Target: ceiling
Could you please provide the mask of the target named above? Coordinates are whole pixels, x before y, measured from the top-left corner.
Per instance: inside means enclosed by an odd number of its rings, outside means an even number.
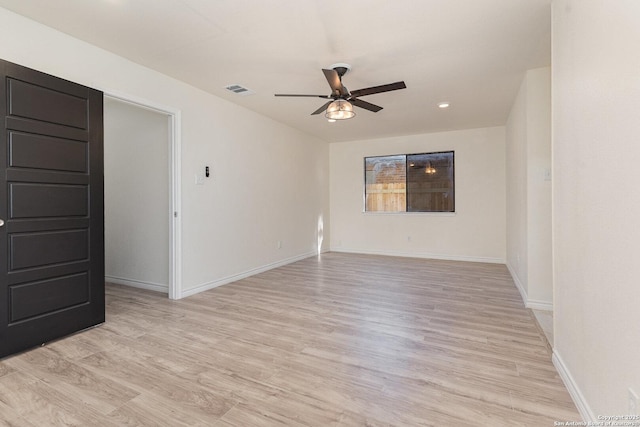
[[[550,0],[153,0],[0,0],[0,6],[188,83],[210,93],[330,142],[355,140],[501,125],[505,123],[525,70],[550,65]],[[321,69],[338,62],[349,63],[352,68],[342,81],[351,90],[405,80],[407,89],[367,96],[362,99],[385,108],[378,113],[356,108],[357,117],[329,124],[323,115],[309,115],[326,101],[318,98],[274,98],[275,93],[331,94]],[[240,96],[224,89],[231,84],[240,84],[256,92],[248,96]],[[450,101],[451,107],[445,110],[436,106],[441,101]]]

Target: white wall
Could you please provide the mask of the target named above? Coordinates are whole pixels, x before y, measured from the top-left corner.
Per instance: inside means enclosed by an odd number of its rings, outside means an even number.
[[[99,89],[112,91],[179,110],[182,114],[182,225],[182,286],[186,295],[218,285],[257,271],[317,253],[318,218],[323,217],[328,231],[329,198],[328,193],[328,145],[317,139],[171,78],[0,8],[0,38],[12,42],[0,43],[0,58]],[[194,175],[205,163],[212,167],[212,178],[203,185],[195,186]],[[282,249],[277,249],[277,240],[282,240]]]
[[[545,177],[545,170],[551,173],[551,71],[549,67],[531,70],[526,73],[527,82],[527,188],[528,270],[528,307],[534,308],[551,309],[553,301],[552,252],[552,186],[551,177]]]
[[[551,181],[545,177],[545,170],[551,171],[551,92],[550,67],[528,70],[524,78],[508,119],[506,127],[507,155],[507,264],[527,306],[531,308],[551,309],[553,300],[551,230]]]
[[[527,143],[527,79],[525,78],[522,83],[511,110],[506,126],[506,237],[507,244],[506,249],[507,265],[526,303],[528,292],[528,256],[527,233]]]
[[[587,419],[592,420],[599,415],[616,415],[628,413],[627,389],[632,388],[640,395],[640,194],[638,187],[640,181],[640,54],[640,3],[636,0],[554,0],[553,5],[552,93],[553,105],[553,214],[555,362]]]
[[[108,281],[141,287],[167,293],[169,282],[170,171],[169,166],[169,137],[168,116],[105,97],[104,106],[104,138],[105,276]]]
[[[487,128],[330,144],[331,170],[331,250],[338,251],[504,263],[505,259],[505,136],[503,127]],[[442,151],[455,150],[455,214],[447,213],[363,213],[364,157],[371,156]]]

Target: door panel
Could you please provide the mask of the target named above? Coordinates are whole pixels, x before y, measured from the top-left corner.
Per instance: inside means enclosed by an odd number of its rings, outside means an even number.
[[[88,243],[89,231],[85,230],[72,230],[32,233],[12,233],[9,246],[10,272],[25,268],[46,266],[52,264],[66,263],[88,259]]]
[[[80,96],[75,96],[30,83],[7,78],[9,100],[8,98],[9,115],[15,116],[84,129],[87,129],[88,120],[86,112],[87,108],[87,98]]]
[[[9,206],[10,218],[14,219],[21,218],[85,216],[88,214],[88,186],[49,184],[17,183],[11,183],[9,186]]]
[[[45,313],[49,313],[53,311],[88,302],[89,296],[89,285],[88,276],[85,272],[79,274],[41,281],[11,286],[10,291],[11,304],[12,309],[11,314],[11,321],[14,322]]]
[[[102,92],[0,60],[0,116],[0,218],[5,222],[0,231],[0,357],[8,355],[104,322],[104,272]]]
[[[87,147],[86,143],[62,138],[48,137],[40,135],[9,131],[9,166],[17,168],[21,167],[26,168],[43,169],[74,172],[87,172],[88,168]]]

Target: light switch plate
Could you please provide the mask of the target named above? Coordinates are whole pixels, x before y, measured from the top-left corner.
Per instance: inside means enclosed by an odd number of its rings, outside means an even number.
[[[195,184],[198,185],[203,185],[204,183],[204,172],[199,172],[195,174]]]

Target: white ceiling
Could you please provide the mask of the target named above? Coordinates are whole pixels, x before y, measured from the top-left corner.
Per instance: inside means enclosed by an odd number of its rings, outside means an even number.
[[[500,125],[504,125],[525,70],[550,65],[550,0],[152,0],[0,0],[1,6],[200,88],[215,95],[331,142]],[[336,62],[348,62],[353,68],[342,81],[351,90],[404,80],[408,89],[368,96],[361,98],[385,108],[376,114],[356,107],[357,117],[347,121],[328,123],[323,115],[309,115],[326,101],[318,98],[274,98],[273,93],[331,94],[321,70]],[[226,91],[228,84],[242,84],[256,93],[245,97]],[[440,110],[436,104],[441,101],[451,101],[450,109]]]

